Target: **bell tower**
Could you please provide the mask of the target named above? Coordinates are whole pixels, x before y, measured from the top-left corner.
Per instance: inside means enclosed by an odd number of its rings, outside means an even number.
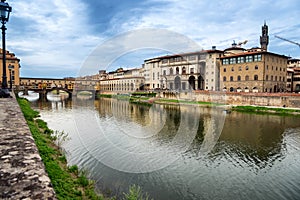
[[[269,43],[268,29],[268,25],[267,27],[266,22],[264,22],[264,26],[262,26],[262,36],[260,36],[260,39],[261,49],[267,51],[267,47]]]

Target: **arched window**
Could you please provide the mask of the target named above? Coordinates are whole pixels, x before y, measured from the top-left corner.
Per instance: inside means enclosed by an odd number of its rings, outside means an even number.
[[[266,75],[266,81],[268,81],[268,75]]]
[[[258,65],[255,65],[255,70],[258,70]]]
[[[242,67],[240,65],[239,67],[239,71],[242,71]]]
[[[254,80],[258,80],[258,75],[254,75]]]
[[[238,76],[237,79],[239,81],[241,81],[241,76]]]
[[[233,81],[233,76],[230,76],[230,81]]]
[[[226,80],[226,76],[224,76],[223,79],[224,83]]]
[[[176,67],[176,75],[180,74],[179,73],[179,67]]]
[[[173,75],[173,70],[174,69],[170,68],[170,75]]]
[[[233,68],[232,66],[231,71],[234,71],[234,67]]]
[[[234,88],[232,87],[230,87],[230,92],[233,92],[234,90]]]
[[[245,70],[249,70],[249,67],[247,66],[246,65]]]
[[[247,74],[245,77],[246,82],[247,81],[249,81],[249,76]]]
[[[186,68],[184,67],[182,67],[182,74],[186,74]]]

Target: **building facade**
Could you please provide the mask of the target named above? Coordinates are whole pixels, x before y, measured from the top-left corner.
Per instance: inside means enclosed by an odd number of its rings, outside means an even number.
[[[177,54],[164,56],[150,59],[144,61],[145,75],[145,80],[147,88],[151,90],[160,89],[164,89],[180,91],[191,90],[211,90],[215,91],[219,90],[220,86],[219,75],[219,67],[220,69],[219,59],[222,55],[223,52],[219,50],[216,50],[214,46],[212,50],[204,50],[197,52],[193,52],[181,54]]]
[[[6,51],[6,71],[8,87],[10,87],[10,83],[11,81],[12,85],[13,88],[20,85],[20,59],[15,56],[15,54],[8,51]],[[3,69],[2,49],[0,49],[0,76],[1,78],[0,82],[2,83],[2,79],[3,73],[2,69]]]
[[[290,59],[288,60],[287,77],[287,90],[290,92],[295,92],[299,93],[300,91],[300,59]]]
[[[223,91],[238,92],[286,92],[286,65],[288,57],[265,51],[258,48],[254,48],[256,49],[244,50],[241,52],[232,54],[224,55],[221,59],[222,64],[221,69],[221,75],[222,87]]]
[[[20,89],[44,89],[61,88],[65,88],[69,90],[73,90],[74,88],[75,82],[75,78],[70,77],[70,78],[57,79],[53,78],[35,78],[21,77],[20,80]]]
[[[122,68],[120,68],[115,71],[107,73],[103,71],[101,72],[100,77],[100,90],[102,91],[122,93],[127,92],[132,92],[142,90],[144,90],[145,79],[142,73],[143,70],[141,69],[123,70]]]
[[[224,55],[220,59],[222,64],[220,73],[221,83],[223,91],[238,92],[286,92],[287,70],[287,61],[288,57],[281,55],[273,53],[267,51],[267,47],[269,43],[268,28],[266,22],[262,28],[262,35],[260,36],[260,40],[261,48],[257,47],[245,50],[233,42],[232,47],[224,50]]]

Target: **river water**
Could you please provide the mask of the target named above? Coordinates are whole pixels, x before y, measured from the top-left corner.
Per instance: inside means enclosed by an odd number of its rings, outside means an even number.
[[[102,191],[109,195],[122,196],[123,192],[128,191],[128,187],[134,184],[138,185],[154,199],[170,199],[174,200],[189,199],[300,199],[300,118],[270,115],[247,114],[238,112],[226,113],[221,108],[209,108],[192,105],[161,105],[155,104],[151,106],[132,104],[125,100],[111,99],[102,98],[98,100],[77,99],[72,100],[50,101],[38,101],[32,102],[33,108],[39,110],[42,119],[46,121],[51,129],[62,131],[68,134],[68,140],[61,143],[66,153],[69,165],[75,164],[86,171],[91,179],[95,180],[97,190]]]

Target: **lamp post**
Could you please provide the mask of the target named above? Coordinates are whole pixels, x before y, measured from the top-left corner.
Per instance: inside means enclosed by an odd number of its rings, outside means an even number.
[[[10,65],[8,67],[9,71],[10,81],[10,88],[9,86],[10,90],[11,92],[12,90],[12,80],[13,82],[12,77],[12,71],[14,68],[14,66]]]
[[[3,67],[2,82],[2,88],[0,92],[0,97],[4,97],[5,98],[10,97],[10,94],[8,90],[7,80],[6,71],[6,61],[5,36],[5,32],[6,28],[5,25],[7,21],[8,23],[10,13],[12,10],[12,8],[4,1],[6,0],[1,0],[0,5],[0,14],[2,26],[1,28],[2,30],[2,63]]]

